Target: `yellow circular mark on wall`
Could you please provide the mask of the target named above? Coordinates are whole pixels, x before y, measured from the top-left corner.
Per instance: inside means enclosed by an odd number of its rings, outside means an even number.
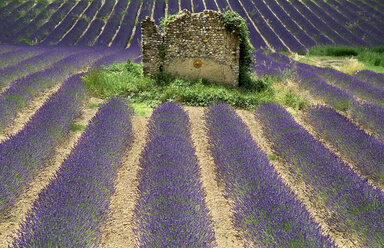
[[[202,65],[202,61],[200,59],[196,59],[193,64],[195,68],[200,68]]]

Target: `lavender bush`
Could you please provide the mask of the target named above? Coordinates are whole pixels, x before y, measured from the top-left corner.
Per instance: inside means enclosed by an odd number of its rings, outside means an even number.
[[[91,24],[88,29],[82,37],[77,41],[76,45],[79,46],[92,46],[95,40],[101,32],[103,27],[104,27],[105,23],[103,20],[99,19],[95,19]]]
[[[16,33],[26,25],[40,13],[47,5],[47,3],[43,3],[41,2],[39,3],[38,3],[27,11],[25,14],[16,20],[12,20],[11,18],[6,18],[10,21],[8,25],[3,27],[0,31],[1,37],[0,39],[3,40],[7,37],[11,36]]]
[[[216,0],[205,0],[206,5],[206,9],[208,9],[218,11],[215,1]]]
[[[352,120],[353,120],[360,124],[363,128],[368,130],[374,134],[377,137],[384,142],[384,108],[380,106],[374,104],[364,103],[360,103],[356,102],[352,104],[348,112]]]
[[[69,13],[66,13],[66,15],[62,21],[52,30],[42,42],[42,44],[46,45],[50,45],[55,44],[60,41],[63,37],[68,31],[74,25],[78,18],[88,6],[90,1],[86,0],[80,0],[73,8]]]
[[[318,141],[313,138],[305,129],[295,122],[293,118],[283,107],[272,104],[265,104],[258,108],[256,115],[261,121],[263,125],[263,130],[276,153],[285,161],[291,165],[297,177],[312,188],[311,200],[323,205],[333,213],[332,222],[337,228],[341,232],[349,239],[351,234],[358,239],[361,246],[368,247],[381,247],[384,242],[384,193],[378,189],[375,189],[356,174],[334,154],[327,149]]]
[[[287,14],[282,8],[282,7],[273,0],[269,0],[271,1],[265,1],[265,3],[271,10],[276,16],[278,16],[281,21],[286,27],[304,46],[308,48],[316,45],[316,42],[306,33],[299,26],[299,25],[294,22]]]
[[[51,66],[54,63],[58,61],[71,54],[71,50],[55,49],[47,49],[47,51],[42,53],[38,55],[22,61],[12,66],[7,67],[0,70],[0,89],[1,89],[7,86],[13,81],[20,78],[47,68]]]
[[[62,20],[71,9],[75,6],[76,2],[76,1],[72,0],[68,0],[62,5],[57,9],[55,13],[53,13],[49,20],[41,26],[34,32],[28,37],[28,40],[38,43],[43,40],[46,36],[52,32],[55,28]]]
[[[282,7],[292,20],[293,20],[304,29],[307,33],[311,35],[311,39],[312,37],[317,43],[318,44],[324,44],[326,45],[333,44],[333,41],[331,40],[321,32],[302,14],[288,1],[286,0],[277,0],[278,4]]]
[[[374,26],[370,23],[368,18],[362,18],[356,13],[350,10],[342,3],[338,1],[332,0],[328,0],[327,3],[329,3],[334,8],[339,10],[351,20],[350,23],[354,26],[358,26],[362,29],[366,31],[380,40],[380,44],[377,45],[382,45],[382,41],[384,38],[384,33],[382,29],[379,29]]]
[[[306,48],[300,43],[296,39],[282,24],[276,16],[267,6],[264,1],[256,0],[252,2],[249,0],[242,0],[242,4],[248,13],[254,12],[252,13],[260,13],[262,17],[266,20],[268,20],[268,24],[272,27],[274,31],[284,43],[291,51],[306,51]]]
[[[112,11],[114,6],[115,6],[116,0],[111,0],[109,1],[105,1],[101,8],[100,9],[97,13],[96,18],[104,19],[110,15]]]
[[[293,71],[293,75],[296,81],[299,85],[308,90],[309,90],[312,95],[323,100],[327,104],[337,109],[342,111],[347,110],[354,100],[353,96],[345,91],[329,84],[318,76],[317,74],[310,71],[304,65],[304,69],[301,65],[305,64],[299,64]]]
[[[39,195],[21,228],[13,242],[13,247],[97,247],[101,240],[101,226],[106,223],[109,211],[110,198],[114,192],[114,183],[117,177],[117,171],[121,164],[121,160],[132,139],[132,130],[131,117],[133,113],[133,109],[127,100],[122,98],[112,98],[102,106],[87,128],[74,149],[62,165],[54,178],[50,183]]]
[[[165,15],[165,9],[166,5],[165,0],[161,0],[159,1],[155,1],[155,7],[154,11],[153,16],[154,19],[156,24],[159,25],[160,23],[161,17],[162,19]],[[182,8],[180,9],[184,9],[183,6],[185,7],[189,7],[190,8],[185,8],[192,12],[191,7],[191,3],[190,1],[186,2],[187,1],[181,1],[181,4]]]
[[[193,0],[193,10],[194,8],[193,12],[195,13],[198,13],[204,11],[204,4],[202,0]]]
[[[351,25],[351,19],[347,17],[347,13],[341,9],[332,7],[329,3],[322,0],[316,0],[315,2],[325,11],[334,18],[343,26],[350,30],[354,35],[359,36],[365,41],[368,42],[369,46],[377,46],[382,44],[382,41],[381,41],[376,37],[368,32],[357,25]]]
[[[317,73],[329,82],[343,89],[360,98],[365,101],[379,105],[384,107],[384,90],[369,83],[360,80],[356,77],[343,73],[331,68],[317,68]]]
[[[329,239],[321,234],[320,227],[314,221],[302,203],[298,200],[290,189],[283,182],[269,162],[266,156],[253,140],[251,135],[245,124],[232,108],[225,104],[211,104],[205,112],[207,123],[210,149],[216,165],[219,180],[225,185],[226,193],[234,202],[233,208],[235,224],[244,234],[245,238],[249,240],[257,247],[336,247]]]
[[[181,10],[186,9],[190,11],[190,12],[194,12],[192,10],[191,1],[182,1],[180,2],[181,8]],[[156,5],[158,4],[156,1]],[[164,1],[159,1],[162,2]]]
[[[59,142],[69,131],[71,127],[71,123],[79,114],[84,101],[88,94],[88,92],[81,82],[81,73],[68,79],[61,87],[58,92],[47,101],[37,112],[20,132],[6,140],[0,144],[0,180],[2,183],[0,185],[0,221],[6,215],[15,202],[16,198],[23,192],[34,177],[44,166],[48,159],[53,156],[55,147]]]
[[[321,32],[328,36],[331,40],[332,39],[335,44],[340,45],[352,45],[350,42],[343,37],[338,34],[321,19],[317,16],[300,1],[296,0],[293,0],[289,3],[295,8],[309,21]]]
[[[133,29],[135,25],[135,21],[138,14],[141,2],[142,2],[142,9],[140,12],[140,16],[142,12],[142,11],[148,9],[146,8],[150,8],[152,11],[152,7],[153,1],[143,0],[145,1],[131,1],[126,12],[130,14],[125,15],[125,16],[121,23],[120,28],[115,37],[111,45],[112,47],[121,48],[123,49],[127,47],[129,40],[131,37]],[[135,32],[137,32],[142,29],[138,25]],[[143,18],[141,15],[138,20],[142,20]],[[148,16],[151,16],[151,13],[147,13]]]
[[[20,5],[16,8],[7,16],[1,19],[0,20],[0,30],[1,30],[10,25],[14,22],[26,12],[34,5],[34,1],[30,0],[29,1],[25,1],[24,3]]]
[[[23,60],[30,58],[37,55],[42,52],[43,52],[44,49],[37,47],[20,47],[20,49],[15,49],[15,50],[0,54],[0,69],[17,64],[18,63]]]
[[[128,0],[118,0],[118,1],[114,8],[113,12],[108,20],[103,31],[95,43],[95,46],[108,46],[115,34],[119,26],[120,26],[122,17],[124,12],[127,8],[128,4]]]
[[[9,52],[18,48],[19,48],[18,46],[10,45],[0,45],[0,54],[4,53]]]
[[[384,182],[384,144],[373,136],[367,134],[349,120],[332,109],[324,106],[314,106],[306,110],[306,119],[321,137],[331,144],[344,156],[351,160],[358,167],[362,174],[381,184]]]
[[[168,15],[173,15],[178,13],[179,11],[179,1],[177,0],[168,0]]]
[[[115,63],[120,63],[125,62],[130,58],[131,58],[129,50],[123,50],[125,51],[120,51],[107,56],[105,56],[97,60],[92,66],[93,68],[105,66],[108,66]]]
[[[136,57],[142,55],[141,46],[141,28],[136,28],[135,32],[130,43],[129,48],[133,56]],[[151,16],[152,11],[153,1],[149,0],[143,0],[139,17],[138,16],[139,20],[143,20],[147,16]]]
[[[204,199],[205,195],[200,179],[200,170],[190,136],[190,126],[188,117],[179,104],[167,102],[158,106],[153,112],[149,124],[148,141],[140,160],[141,169],[138,174],[140,182],[138,188],[139,197],[134,212],[134,223],[137,228],[134,230],[138,237],[138,247],[212,247],[216,244],[212,224]]]
[[[288,50],[288,48],[282,43],[280,39],[265,21],[261,15],[261,14],[258,13],[254,15],[252,19],[255,24],[256,22],[260,33],[265,39],[274,49],[279,50]],[[229,2],[232,7],[233,10],[237,12],[246,19],[249,24],[250,22],[247,17],[247,16],[243,9],[238,0],[230,0]],[[254,28],[252,25],[248,25],[248,26],[250,33],[250,39],[255,48],[261,47],[265,45],[263,44],[255,43],[255,45],[252,39],[252,32],[258,33]]]
[[[83,51],[70,56],[57,62],[50,68],[31,74],[14,82],[11,87],[10,87],[0,95],[0,131],[10,124],[18,112],[30,102],[31,102],[35,95],[45,89],[53,86],[66,80],[71,75],[91,64],[92,62],[107,52],[103,51],[97,52],[93,50],[83,50]]]
[[[339,23],[335,20],[333,16],[327,14],[323,9],[318,6],[313,2],[312,1],[304,0],[305,5],[315,14],[318,16],[320,16],[323,21],[338,34],[344,38],[353,45],[356,46],[364,46],[366,47],[370,45],[360,38],[361,34],[356,35],[354,34]]]
[[[382,89],[384,89],[384,74],[380,73],[378,73],[368,70],[363,70],[358,72],[354,75],[357,77],[361,80],[365,81],[378,87]]]
[[[63,2],[63,0],[56,0],[44,8],[44,10],[32,20],[29,24],[24,26],[17,32],[6,39],[4,41],[11,44],[28,37],[38,29],[50,16],[54,11],[60,7]]]
[[[19,4],[20,3],[12,1],[2,8],[1,9],[0,14],[0,18],[3,18],[10,14]]]

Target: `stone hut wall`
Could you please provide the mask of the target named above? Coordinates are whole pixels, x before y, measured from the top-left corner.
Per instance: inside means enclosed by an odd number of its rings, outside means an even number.
[[[142,53],[143,70],[143,74],[147,76],[153,76],[159,73],[159,66],[161,65],[162,61],[160,53],[161,47],[163,43],[163,37],[160,31],[158,26],[156,25],[154,21],[148,17],[141,22],[142,30],[142,45],[141,43],[143,54]]]
[[[201,78],[233,85],[238,85],[240,48],[239,47],[240,41],[237,33],[228,31],[225,27],[221,14],[215,11],[210,10],[206,10],[200,13],[191,14],[188,10],[183,10],[180,14],[167,23],[164,34],[158,33],[158,28],[153,21],[148,18],[142,22],[142,30],[143,64],[144,74],[151,76],[155,74],[162,68],[163,72],[191,79],[197,78]]]

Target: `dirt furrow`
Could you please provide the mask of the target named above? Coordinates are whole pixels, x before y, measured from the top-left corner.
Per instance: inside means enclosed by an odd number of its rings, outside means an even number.
[[[137,197],[137,187],[139,182],[137,178],[137,174],[139,169],[139,160],[146,143],[148,117],[140,116],[135,116],[132,118],[133,134],[133,141],[126,155],[123,159],[123,165],[119,170],[115,188],[115,192],[111,199],[110,209],[111,209],[108,223],[105,226],[103,230],[102,243],[101,247],[122,248],[134,247],[135,243],[135,236],[133,232],[132,217],[133,219],[133,211]]]
[[[26,215],[31,208],[34,202],[38,197],[39,192],[47,186],[65,159],[70,153],[75,146],[82,133],[83,132],[75,132],[71,131],[55,149],[55,154],[47,163],[44,170],[38,174],[34,180],[29,186],[28,190],[18,198],[14,207],[6,218],[4,222],[0,223],[0,247],[7,247],[7,244],[11,242],[18,229],[21,222],[25,220]],[[87,125],[90,120],[97,112],[97,108],[84,108],[80,117],[75,120],[75,124]],[[100,99],[91,98],[89,103],[99,103]]]
[[[206,193],[206,203],[214,222],[214,231],[218,247],[243,247],[245,243],[239,237],[231,221],[232,215],[231,207],[232,203],[228,199],[224,198],[224,185],[220,184],[216,177],[215,165],[208,148],[209,147],[208,143],[207,130],[205,126],[205,121],[203,117],[203,108],[199,107],[191,107],[185,106],[184,108],[189,116],[191,124],[191,135],[195,148],[201,170],[201,179],[203,187]]]
[[[332,213],[327,209],[312,199],[313,191],[310,186],[306,184],[295,175],[294,170],[291,165],[290,165],[278,159],[269,161],[284,181],[295,194],[300,201],[304,204],[306,208],[314,219],[321,227],[323,234],[328,234],[339,247],[358,247],[357,242],[352,241],[351,239],[345,236],[345,233],[338,231],[336,224],[332,219]],[[273,154],[274,152],[271,145],[267,140],[263,133],[261,123],[255,117],[253,113],[243,110],[236,110],[237,113],[247,125],[254,140],[263,151],[267,154]]]

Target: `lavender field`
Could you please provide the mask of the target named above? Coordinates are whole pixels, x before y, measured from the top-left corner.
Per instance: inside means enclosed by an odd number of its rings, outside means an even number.
[[[347,74],[335,69],[300,62],[295,58],[317,45],[342,45],[360,47],[384,46],[384,2],[380,0],[166,0],[4,0],[0,8],[0,247],[289,247],[384,247],[384,74],[366,69]],[[84,84],[84,77],[90,73],[118,63],[141,62],[141,37],[140,20],[150,15],[159,25],[160,19],[183,9],[199,12],[209,9],[221,12],[232,10],[238,12],[247,22],[250,43],[253,47],[251,73],[256,78],[277,78],[276,84],[304,98],[308,102],[302,107],[294,107],[275,92],[274,100],[262,102],[252,110],[239,109],[223,102],[212,102],[195,108],[167,98],[143,115],[136,110],[138,104],[123,96],[102,99],[94,95]]]

